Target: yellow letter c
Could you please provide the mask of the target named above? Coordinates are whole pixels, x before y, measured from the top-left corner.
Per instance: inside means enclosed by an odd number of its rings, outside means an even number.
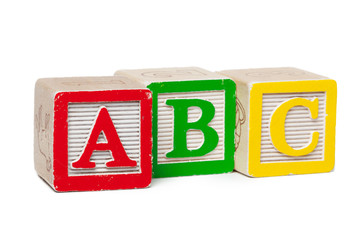
[[[288,145],[286,141],[285,134],[285,122],[287,114],[292,107],[299,106],[304,106],[309,108],[312,118],[315,119],[318,117],[318,108],[319,102],[318,97],[311,101],[307,99],[301,98],[293,98],[281,104],[273,113],[271,117],[270,126],[270,136],[273,144],[276,149],[281,152],[289,156],[301,156],[306,155],[312,152],[316,147],[318,143],[319,137],[319,132],[312,132],[312,139],[309,145],[303,148],[299,149],[295,149]]]

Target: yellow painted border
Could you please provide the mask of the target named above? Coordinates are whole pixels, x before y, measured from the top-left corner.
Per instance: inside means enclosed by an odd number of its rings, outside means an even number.
[[[249,160],[248,171],[249,175],[255,177],[276,176],[294,174],[301,174],[325,172],[329,172],[334,168],[335,158],[335,136],[336,114],[337,84],[335,80],[306,80],[304,81],[270,82],[260,83],[254,83],[251,88],[250,93],[250,111],[249,134]],[[261,142],[262,101],[263,93],[283,93],[306,92],[320,92],[318,91],[326,92],[325,128],[324,160],[320,161],[286,162],[260,163]]]

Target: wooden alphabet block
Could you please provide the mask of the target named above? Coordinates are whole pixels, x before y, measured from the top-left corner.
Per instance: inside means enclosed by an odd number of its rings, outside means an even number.
[[[294,68],[271,68],[267,69],[228,70],[220,72],[233,80],[237,83],[237,115],[235,165],[236,170],[247,175],[256,177],[327,172],[333,170],[335,158],[335,130],[337,89],[336,82],[325,77]]]
[[[115,74],[126,74],[136,79],[147,86],[153,94],[153,177],[166,177],[230,172],[234,167],[234,141],[235,119],[235,82],[221,75],[198,68],[166,68],[164,69],[122,70]]]
[[[35,93],[35,138],[34,151],[35,167],[38,174],[57,191],[85,191],[119,189],[140,188],[146,187],[150,184],[152,171],[151,158],[152,141],[151,137],[151,117],[152,99],[151,92],[143,85],[128,77],[122,76],[114,77],[88,77],[39,79],[36,84]]]

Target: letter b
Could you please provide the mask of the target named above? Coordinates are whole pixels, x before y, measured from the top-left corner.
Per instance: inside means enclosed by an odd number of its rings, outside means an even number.
[[[166,104],[172,106],[174,110],[174,125],[173,146],[173,150],[167,153],[165,157],[172,158],[199,157],[207,154],[214,150],[218,144],[219,140],[219,137],[216,131],[208,125],[214,117],[215,113],[215,108],[211,102],[205,100],[199,99],[172,99],[166,101]],[[199,148],[190,150],[187,147],[187,138],[186,140],[187,131],[191,129],[200,130],[203,134],[204,138],[204,142]],[[201,109],[202,114],[199,120],[195,122],[188,122],[188,108],[193,106],[198,107]]]

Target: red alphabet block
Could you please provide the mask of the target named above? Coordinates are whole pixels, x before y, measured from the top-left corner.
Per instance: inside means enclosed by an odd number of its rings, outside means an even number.
[[[117,76],[115,77],[59,78],[47,79],[39,79],[36,84],[35,95],[35,142],[34,146],[35,162],[35,167],[39,175],[57,191],[85,191],[119,189],[139,188],[146,187],[150,184],[152,171],[151,160],[151,150],[152,146],[151,135],[151,115],[152,101],[151,92],[141,84],[126,76]]]

